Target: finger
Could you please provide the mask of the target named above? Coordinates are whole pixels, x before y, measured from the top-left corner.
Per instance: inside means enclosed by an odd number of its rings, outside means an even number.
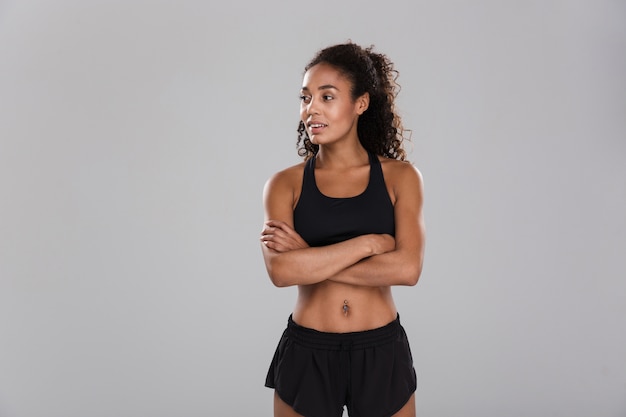
[[[283,252],[302,248],[307,247],[306,243],[299,242],[292,238],[283,236],[271,235],[265,235],[260,238],[261,242],[265,243],[269,243],[268,246],[279,251]]]
[[[270,220],[272,219],[268,220],[265,223],[266,226],[275,227],[281,227],[287,224],[283,221],[277,220]]]
[[[284,246],[288,246],[292,245],[292,244],[289,239],[282,236],[279,236],[275,234],[265,234],[260,237],[261,242],[272,242],[272,244]]]
[[[289,246],[296,248],[308,247],[308,245],[302,237],[292,228],[284,223],[284,227],[278,228],[273,229],[273,233],[278,237],[285,239],[286,242],[289,242]]]
[[[265,234],[260,237],[261,242],[262,241],[270,241],[272,240],[274,236],[270,234]]]
[[[263,229],[261,233],[262,235],[271,234],[277,234],[285,236],[288,234],[288,231],[282,229],[282,228],[274,226],[267,226],[267,227]]]
[[[279,238],[287,240],[295,240],[301,237],[296,233],[293,229],[286,225],[283,227],[273,227],[269,229],[267,234],[272,234]]]
[[[266,227],[262,230],[261,234],[263,235],[272,234],[277,229],[273,227]]]
[[[293,228],[286,223],[286,222],[274,220],[269,220],[271,221],[266,222],[266,226],[269,227],[274,228],[288,232],[293,231]]]
[[[281,245],[273,241],[264,241],[263,244],[270,249],[275,251],[278,252],[285,252],[289,250],[287,249]]]
[[[286,251],[296,249],[309,247],[305,240],[290,226],[290,225],[283,221],[275,220],[269,220],[265,222],[265,227],[262,232],[262,236],[267,236],[267,239],[272,241],[279,245],[280,245],[282,251]]]
[[[287,233],[279,229],[273,228],[272,228],[263,232],[261,236],[269,239],[276,240],[285,240],[289,239],[289,237]]]

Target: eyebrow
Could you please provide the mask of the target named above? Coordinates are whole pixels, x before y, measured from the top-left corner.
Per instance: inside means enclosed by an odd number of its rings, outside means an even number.
[[[329,84],[326,84],[319,87],[318,86],[318,90],[334,89],[338,91],[340,91],[338,88],[333,85]],[[303,86],[301,90],[305,91],[309,91],[309,88],[305,86]]]

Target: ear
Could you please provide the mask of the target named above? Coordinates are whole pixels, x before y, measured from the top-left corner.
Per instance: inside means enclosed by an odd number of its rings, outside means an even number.
[[[369,106],[370,98],[369,93],[366,92],[361,96],[356,99],[356,106],[357,114],[360,115],[364,113],[368,108]]]

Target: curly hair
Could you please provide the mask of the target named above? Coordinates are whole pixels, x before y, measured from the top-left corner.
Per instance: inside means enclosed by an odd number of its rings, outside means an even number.
[[[352,85],[351,96],[354,101],[367,92],[370,98],[369,107],[358,119],[357,132],[360,141],[365,149],[377,155],[384,156],[394,159],[405,160],[406,153],[403,147],[404,133],[401,117],[395,112],[395,99],[400,90],[400,86],[396,81],[399,72],[393,68],[393,64],[385,55],[373,52],[373,46],[365,48],[351,42],[343,44],[339,44],[320,50],[305,68],[305,72],[319,63],[325,63],[331,65],[350,81]],[[298,137],[297,141],[298,155],[308,160],[318,152],[319,146],[311,142],[304,124],[301,120],[298,127]]]

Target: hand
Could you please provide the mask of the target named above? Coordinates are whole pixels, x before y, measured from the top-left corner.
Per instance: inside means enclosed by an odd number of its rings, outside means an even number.
[[[261,242],[269,248],[279,252],[285,252],[297,249],[307,248],[309,246],[295,230],[286,223],[282,221],[270,220],[265,223],[265,225],[261,235]]]
[[[388,252],[395,250],[395,238],[388,234],[373,234],[369,236],[373,237],[372,245],[373,243],[373,249],[374,255],[380,254]]]

